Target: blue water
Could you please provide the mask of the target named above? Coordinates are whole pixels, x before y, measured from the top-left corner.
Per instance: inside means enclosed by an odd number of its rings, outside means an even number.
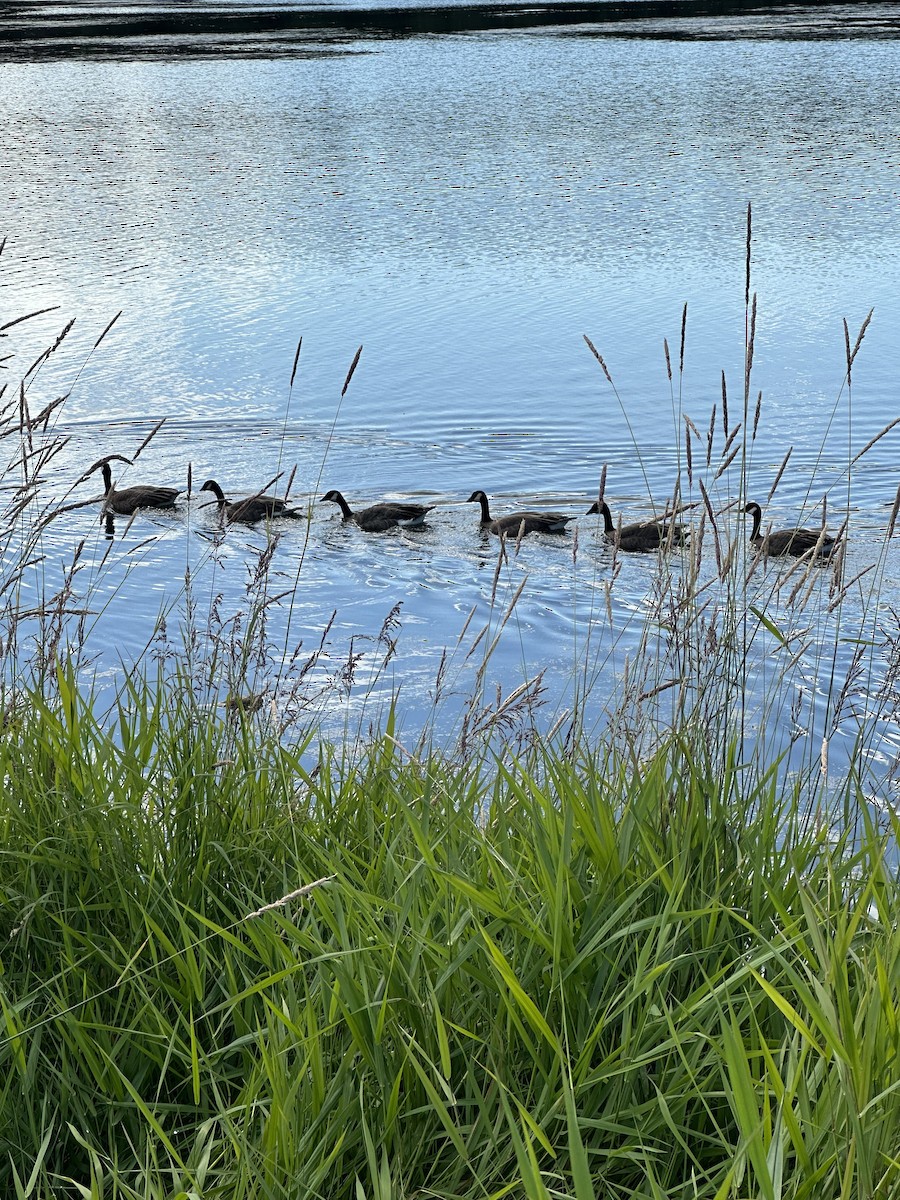
[[[848,461],[896,415],[894,334],[900,320],[898,42],[888,35],[900,5],[883,5],[853,37],[785,37],[784,17],[748,30],[716,25],[609,32],[585,25],[403,37],[306,32],[301,52],[213,57],[138,53],[7,60],[0,75],[7,246],[0,262],[4,320],[51,305],[56,309],[9,332],[23,368],[73,315],[77,324],[28,388],[31,408],[71,390],[55,430],[69,441],[46,475],[50,494],[88,500],[100,485],[75,481],[103,453],[133,454],[157,419],[167,422],[120,482],[198,483],[211,475],[238,496],[297,466],[292,495],[301,503],[337,486],[359,505],[385,496],[426,497],[440,505],[426,532],[374,538],[340,525],[334,507],[315,508],[312,523],[285,523],[271,563],[286,587],[297,588],[290,614],[272,618],[278,644],[316,646],[328,625],[328,655],[311,668],[329,721],[367,720],[399,685],[403,718],[413,732],[429,706],[441,660],[475,611],[453,661],[452,725],[474,685],[486,637],[466,661],[466,647],[528,578],[483,679],[490,698],[542,673],[542,724],[565,718],[585,677],[598,679],[590,719],[598,724],[644,633],[655,568],[644,558],[612,565],[590,517],[574,537],[533,539],[496,575],[496,546],[482,542],[467,495],[484,487],[499,513],[524,504],[585,511],[607,466],[606,498],[627,521],[663,507],[680,477],[684,498],[701,504],[700,476],[717,506],[740,494],[739,461],[714,481],[722,445],[722,372],[732,425],[743,418],[746,211],[753,206],[752,283],[758,310],[749,413],[762,390],[761,419],[748,458],[747,494],[765,501],[787,448],[794,454],[767,512],[774,524],[816,523],[825,496],[831,528],[851,514],[848,577],[877,560],[882,605],[894,603],[899,562],[880,542],[896,490],[897,429],[847,471]],[[99,678],[114,681],[151,638],[159,611],[174,604],[167,631],[174,637],[187,567],[204,612],[221,592],[224,617],[240,611],[264,531],[229,530],[222,545],[196,496],[175,515],[118,521],[111,548],[92,505],[47,527],[43,570],[51,581],[84,537],[86,560],[106,562],[81,581],[107,603],[97,621]],[[872,606],[860,584],[839,613],[814,617],[817,645],[795,687],[823,725],[836,636],[872,632]],[[371,641],[401,601],[395,657],[382,669],[384,642]],[[845,317],[852,344],[870,308],[875,310],[846,389]],[[802,626],[794,606],[765,586],[766,610]],[[682,411],[701,431],[688,481]],[[350,691],[334,682],[355,653],[362,653]],[[710,468],[704,462],[712,405],[718,407]],[[888,762],[895,733],[886,721],[880,756]],[[850,663],[851,642],[837,642],[838,670]],[[688,305],[683,374],[679,372],[683,306]],[[344,380],[359,345],[364,350],[342,400]],[[122,315],[95,352],[94,340],[120,309]],[[612,386],[582,336],[604,356]],[[742,536],[734,510],[722,525]]]

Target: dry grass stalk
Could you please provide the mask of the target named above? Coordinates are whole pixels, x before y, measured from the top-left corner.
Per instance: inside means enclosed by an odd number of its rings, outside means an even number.
[[[729,423],[728,416],[727,391],[726,378],[724,369],[721,374],[722,415],[723,419],[723,436],[727,436]]]
[[[685,356],[686,332],[688,306],[685,302],[683,309],[681,327],[680,349],[679,360],[679,374],[683,376]]]
[[[345,379],[341,392],[341,398],[344,397],[351,381],[361,356],[361,354],[364,346],[360,345],[357,350],[351,364]]]
[[[746,402],[749,397],[755,341],[757,306],[757,296],[754,292],[752,303],[750,318],[749,336],[747,344],[745,367],[745,416],[746,414]]]
[[[42,531],[52,521],[61,515],[81,509],[96,504],[96,499],[91,499],[83,501],[74,502],[54,508],[38,519],[36,528],[38,532]]]
[[[725,580],[729,575],[732,569],[738,548],[738,543],[732,541],[728,547],[727,551],[724,558],[720,578]]]
[[[692,455],[691,444],[691,432],[689,424],[686,421],[685,428],[685,443],[686,465],[689,487],[693,487]]]
[[[846,557],[847,541],[846,536],[847,522],[845,521],[838,532],[836,539],[836,549],[831,552],[830,558],[833,584],[835,588],[840,587],[843,579]]]
[[[722,452],[723,456],[727,454],[733,442],[739,433],[742,427],[742,423],[740,421],[727,436]]]
[[[617,577],[620,567],[620,542],[619,538],[622,518],[620,513],[618,516],[616,524],[616,535],[613,541],[611,563],[611,569],[613,574],[613,578]]]
[[[805,611],[815,589],[820,586],[821,580],[817,577],[819,573],[813,558],[808,569],[805,578],[800,583],[806,582],[806,586],[799,604],[799,608],[801,612]],[[789,605],[793,605],[794,601],[794,593],[789,599]]]
[[[344,695],[349,697],[355,683],[357,668],[363,657],[363,652],[356,649],[356,638],[351,636],[346,658],[337,674],[337,683]]]
[[[785,667],[785,673],[788,673],[798,666],[809,652],[813,644],[812,639],[808,637],[808,630],[804,630],[796,633],[791,636],[790,641],[794,641],[801,637],[807,640],[802,640],[799,646],[792,654]]]
[[[571,713],[569,709],[565,709],[555,721],[548,731],[546,739],[551,745],[556,736],[565,723],[569,720]]]
[[[598,505],[603,502],[605,491],[607,476],[607,464],[604,463],[602,468],[598,486],[597,499]]]
[[[676,677],[668,680],[650,689],[639,694],[638,698],[639,702],[645,702],[674,687],[682,685],[685,683],[684,677]]]
[[[142,452],[162,428],[168,418],[163,417],[151,430],[140,445],[132,457],[131,462],[136,462]]]
[[[826,535],[825,529],[823,524],[816,543],[802,555],[797,557],[786,573],[779,577],[776,590],[782,590],[797,571],[802,573],[789,595],[787,602],[789,606],[793,606],[800,591],[809,583],[801,608],[806,606],[812,588],[819,579],[822,564],[819,555],[822,549]]]
[[[50,347],[44,350],[25,372],[22,378],[23,382],[32,378],[37,373],[40,368],[52,355],[57,350],[68,335],[75,323],[74,317],[67,324]]]
[[[893,535],[898,515],[900,511],[900,486],[898,488],[890,515],[887,530],[887,539],[890,539]]]
[[[32,444],[31,425],[24,382],[21,382],[19,392],[19,429],[20,435],[24,434],[28,447],[30,453],[33,448]],[[27,464],[23,455],[23,466]]]
[[[849,326],[845,317],[843,323],[845,342],[846,369],[848,386],[852,384],[852,366],[875,310],[871,309],[864,320],[852,350],[850,344]]]
[[[498,637],[508,622],[521,596],[528,581],[528,576],[523,576],[514,594],[509,603],[501,621],[497,634]]]
[[[456,648],[459,648],[471,622],[474,617],[477,610],[477,606],[473,606],[470,610],[466,618],[460,633],[457,639],[457,643]]]
[[[865,445],[852,459],[850,465],[852,466],[857,462],[879,441],[896,426],[900,423],[900,416],[890,422]]]
[[[712,452],[714,441],[715,426],[717,409],[715,403],[712,408],[709,427],[707,435],[706,468],[710,468]]]
[[[755,441],[757,434],[761,413],[762,398],[763,394],[761,389],[758,393],[754,415],[751,441]]]
[[[498,541],[498,552],[493,576],[490,595],[490,604],[492,609],[496,602],[499,579],[503,565],[508,563],[508,558],[506,548],[506,538],[502,531]]]
[[[292,388],[294,383],[298,367],[302,344],[302,335],[298,341],[294,357],[290,378],[289,388]]]
[[[600,365],[609,383],[612,385],[613,383],[611,375],[603,358],[592,342],[588,335],[583,334],[583,337],[588,347]]]
[[[122,315],[122,310],[120,310],[109,322],[95,341],[92,348],[92,352],[97,349],[119,319]]]
[[[849,702],[858,691],[860,681],[863,671],[863,664],[865,649],[863,645],[858,645],[855,649],[838,696],[833,706],[831,721],[831,736],[837,733],[842,719]]]
[[[19,317],[15,318],[0,325],[0,334],[4,333],[8,330],[22,323],[44,314],[57,311],[59,307],[58,305],[54,305],[36,310]]]
[[[702,480],[699,480],[698,483],[713,533],[715,557],[719,577],[722,578],[722,571],[723,557],[722,557],[719,533],[714,511],[706,489]]]
[[[834,598],[830,602],[826,611],[830,614],[841,605],[851,589],[865,576],[874,571],[876,564],[872,562],[862,569],[846,583],[841,583],[837,568],[843,565],[843,544],[838,553],[840,562],[835,564],[836,569],[833,575],[837,576],[832,586]]]
[[[672,368],[668,343],[666,338],[664,338],[664,351],[666,366],[668,380],[671,383],[673,379]]]
[[[481,726],[482,733],[497,724],[507,724],[514,709],[525,701],[528,707],[533,707],[535,701],[542,690],[543,671],[536,676],[518,685],[504,701],[498,685],[495,708],[487,714],[487,718]]]
[[[866,332],[874,313],[874,307],[868,313],[862,324],[852,351],[849,355],[848,370],[848,384],[850,381],[850,369],[860,348]]]
[[[145,549],[155,544],[157,540],[156,535],[150,535],[128,548],[125,552],[126,555],[139,557],[141,552]],[[122,532],[122,537],[126,536],[131,529],[137,518],[137,513],[133,513],[129,518]]]
[[[742,448],[742,444],[740,443],[733,447],[729,455],[721,461],[719,466],[713,478],[714,482],[721,477],[731,464]]]
[[[472,657],[478,646],[487,634],[489,632],[490,626],[485,624],[480,630],[475,637],[465,656],[467,660]]]
[[[295,890],[282,897],[278,900],[263,906],[245,916],[243,920],[250,920],[261,916],[266,913],[284,907],[291,902],[307,895],[316,889],[333,881],[336,876],[326,876],[314,881]]]
[[[703,546],[706,528],[706,510],[701,511],[699,526],[696,535],[693,539],[693,557],[692,576],[695,580],[699,575],[702,564],[703,550]]]
[[[874,313],[874,307],[869,311],[862,324],[853,349],[851,357],[851,362],[854,360],[858,352]]]
[[[786,469],[789,460],[792,454],[793,447],[790,447],[784,457],[772,484],[767,497],[767,503],[771,501],[776,491],[782,477]]]
[[[768,560],[765,555],[757,553],[752,553],[748,555],[747,563],[747,567],[744,578],[744,582],[745,586],[749,586],[753,576],[763,570]]]
[[[848,382],[850,382],[851,369],[852,363],[848,323],[845,317],[843,320],[843,329],[845,341],[845,359]]]
[[[293,485],[297,471],[297,465],[295,462],[290,472],[285,487],[285,499],[288,496]]]
[[[447,673],[449,662],[449,656],[447,647],[443,647],[441,652],[437,670],[435,674],[435,681],[432,696],[433,694],[434,704],[435,708],[439,706],[444,696],[444,685]],[[424,738],[424,729],[422,735]]]

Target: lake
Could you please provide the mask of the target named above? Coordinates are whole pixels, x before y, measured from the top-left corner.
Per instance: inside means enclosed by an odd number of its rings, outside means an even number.
[[[700,477],[718,508],[740,496],[740,457],[721,476],[723,372],[732,426],[743,417],[746,205],[753,206],[752,289],[758,300],[750,407],[763,392],[758,429],[746,459],[746,496],[765,502],[788,447],[794,452],[766,513],[774,525],[818,523],[826,496],[830,529],[849,516],[847,578],[877,561],[880,622],[861,582],[835,616],[823,601],[791,695],[827,729],[834,706],[829,679],[852,667],[853,637],[892,635],[900,561],[882,539],[897,489],[897,428],[847,470],[856,453],[899,413],[894,352],[900,313],[900,53],[900,4],[819,6],[742,15],[617,5],[479,7],[290,6],[293,24],[222,25],[248,9],[218,5],[204,25],[120,28],[145,9],[43,5],[27,18],[0,10],[0,89],[7,245],[0,260],[4,321],[53,305],[54,311],[15,327],[16,363],[25,364],[75,316],[74,329],[28,387],[31,409],[70,389],[55,431],[69,440],[49,471],[47,488],[75,500],[100,496],[100,481],[75,482],[103,454],[133,455],[158,420],[166,420],[132,469],[115,463],[121,484],[148,480],[185,488],[190,464],[194,495],[177,513],[119,521],[109,543],[94,504],[55,521],[44,533],[42,580],[52,586],[84,539],[81,584],[97,610],[93,669],[102,689],[152,640],[155,618],[170,604],[169,637],[174,637],[187,568],[199,611],[238,612],[267,533],[232,526],[222,539],[196,487],[211,475],[236,497],[296,468],[291,494],[300,505],[334,487],[359,506],[388,495],[439,504],[425,531],[372,536],[341,525],[336,507],[315,506],[312,522],[281,522],[271,565],[294,602],[271,616],[276,643],[308,654],[326,634],[326,654],[310,669],[331,727],[379,719],[398,686],[401,726],[414,740],[440,672],[452,727],[508,600],[525,585],[482,678],[487,698],[542,673],[542,725],[563,721],[585,679],[595,680],[588,722],[597,725],[644,633],[658,571],[645,555],[612,564],[594,517],[579,517],[577,538],[532,537],[497,572],[497,546],[480,535],[469,493],[483,487],[498,513],[526,505],[584,514],[606,470],[606,498],[625,521],[663,510],[680,477],[683,499],[701,507]],[[848,747],[890,660],[879,647],[836,732]],[[844,319],[852,342],[874,308],[847,392]],[[886,770],[899,740],[891,716],[872,755]],[[688,480],[683,413],[700,431]],[[773,619],[804,623],[781,598],[766,601]],[[716,404],[716,438],[708,470],[704,439]],[[492,633],[466,658],[477,630],[490,623]],[[718,518],[741,537],[737,509]],[[377,635],[399,602],[399,627]],[[122,315],[93,354],[95,339],[119,311]],[[583,336],[603,355],[612,386]],[[678,371],[685,304],[684,370]]]

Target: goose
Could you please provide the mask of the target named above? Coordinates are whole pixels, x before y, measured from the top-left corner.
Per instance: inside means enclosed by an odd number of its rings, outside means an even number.
[[[799,528],[772,531],[763,536],[760,532],[762,513],[760,505],[754,502],[749,502],[742,511],[751,515],[753,520],[750,542],[764,554],[771,556],[779,556],[790,555],[799,557],[814,549],[816,558],[827,558],[836,547],[836,538],[819,530]]]
[[[286,499],[263,494],[251,496],[241,500],[228,502],[219,484],[214,479],[209,479],[204,482],[199,490],[203,492],[210,492],[215,496],[219,511],[226,521],[253,524],[265,519],[280,517],[298,517],[302,515],[301,510],[288,508]]]
[[[604,501],[594,501],[585,515],[601,514],[604,520],[604,535],[615,542],[621,550],[628,552],[647,552],[669,544],[684,545],[688,534],[683,525],[677,523],[671,524],[654,519],[632,523],[617,529],[613,522],[608,504]]]
[[[564,533],[568,522],[575,519],[574,516],[552,511],[525,511],[508,514],[493,519],[490,514],[488,498],[483,490],[476,490],[469,497],[467,503],[479,503],[481,508],[480,524],[483,530],[490,533],[512,537],[523,536],[531,532],[554,533]]]
[[[320,498],[320,502],[332,502],[340,507],[344,521],[354,523],[365,532],[382,532],[395,527],[416,528],[423,526],[427,515],[435,506],[405,502],[383,501],[356,511],[352,510],[343,495],[333,488]]]
[[[134,485],[126,488],[118,489],[113,486],[109,460],[102,460],[99,464],[103,479],[105,496],[104,509],[108,512],[126,516],[132,515],[140,508],[168,509],[173,507],[180,492],[179,489],[142,484]],[[130,459],[120,459],[130,464]]]

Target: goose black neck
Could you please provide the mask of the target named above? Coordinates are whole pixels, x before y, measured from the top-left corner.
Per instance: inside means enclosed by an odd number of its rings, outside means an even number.
[[[210,491],[214,494],[219,505],[223,505],[227,502],[223,491],[216,481],[212,480],[208,480],[204,485],[202,490]]]
[[[604,501],[598,502],[597,511],[603,517],[604,525],[604,533],[607,535],[614,533],[614,526],[609,505]]]
[[[755,503],[751,503],[746,506],[745,511],[751,514],[753,521],[752,530],[750,536],[750,541],[756,541],[759,539],[762,514],[760,506]]]
[[[109,463],[105,462],[101,465],[101,471],[104,482],[104,491],[107,496],[111,494],[112,490],[112,484],[111,469]]]
[[[472,499],[477,501],[480,505],[481,513],[481,524],[489,524],[492,520],[489,509],[489,504],[487,496],[482,490],[473,494]]]
[[[332,500],[338,504],[345,520],[351,520],[354,514],[344,496],[339,491],[334,490],[332,494]]]

